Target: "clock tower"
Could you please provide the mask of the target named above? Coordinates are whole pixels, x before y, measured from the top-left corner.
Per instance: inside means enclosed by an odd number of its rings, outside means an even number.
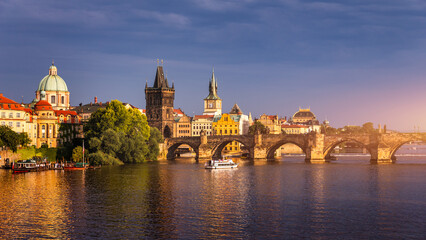
[[[221,115],[222,113],[222,102],[221,98],[217,95],[217,84],[214,73],[214,69],[213,68],[212,74],[212,78],[210,79],[209,86],[209,94],[204,100],[204,110],[203,115]]]

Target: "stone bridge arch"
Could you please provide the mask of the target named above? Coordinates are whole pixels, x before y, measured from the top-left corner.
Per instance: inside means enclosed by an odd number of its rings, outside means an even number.
[[[275,151],[283,145],[288,144],[293,144],[297,146],[302,149],[303,152],[306,156],[307,150],[307,141],[303,138],[288,137],[285,135],[281,137],[281,139],[274,143],[273,143],[268,147],[267,152],[267,159],[271,160],[275,159]]]
[[[410,135],[406,134],[408,135],[403,136],[395,143],[390,147],[390,158],[392,161],[392,162],[396,161],[396,157],[395,155],[398,150],[404,145],[410,142],[414,142],[414,141],[426,143],[426,138],[420,135]]]
[[[324,152],[323,150],[324,158],[326,159],[330,158],[330,155],[334,148],[338,146],[340,144],[347,142],[355,142],[361,145],[365,148],[366,148],[368,152],[372,157],[374,152],[370,147],[370,142],[368,137],[351,137],[347,136],[349,137],[340,137],[328,142],[327,145],[324,146]]]
[[[249,137],[242,137],[242,135],[231,135],[229,136],[225,136],[218,141],[215,141],[211,150],[211,154],[213,159],[220,159],[222,156],[222,151],[225,146],[233,141],[238,142],[245,146],[249,152],[249,157],[252,158],[253,156],[253,142],[251,138]]]
[[[167,158],[168,160],[172,160],[175,159],[175,152],[179,146],[183,145],[187,145],[189,146],[193,149],[196,154],[196,159],[198,159],[199,155],[199,146],[200,144],[195,142],[188,139],[187,139],[184,138],[176,140],[174,139],[168,142],[167,143]]]

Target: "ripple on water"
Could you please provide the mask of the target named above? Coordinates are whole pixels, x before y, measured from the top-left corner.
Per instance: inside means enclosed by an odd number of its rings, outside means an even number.
[[[379,238],[386,239],[409,238],[421,238],[426,235],[424,224],[426,220],[426,164],[419,164],[422,159],[411,159],[412,164],[371,165],[368,159],[340,159],[334,163],[318,165],[304,164],[303,157],[271,162],[243,162],[238,169],[214,171],[204,169],[202,165],[192,161],[182,161],[108,167],[96,171],[74,172],[51,171],[14,175],[6,170],[0,170],[0,193],[1,199],[0,210],[0,231],[5,239],[16,238],[86,239],[93,238],[141,238],[230,239],[285,238],[290,239],[311,238],[318,239],[341,238]]]

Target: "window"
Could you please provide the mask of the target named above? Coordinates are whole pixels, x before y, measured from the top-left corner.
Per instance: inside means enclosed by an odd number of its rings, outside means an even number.
[[[51,96],[51,103],[53,103],[54,105],[55,101],[55,96]]]
[[[20,127],[20,125],[21,127],[20,122],[16,122],[16,127]]]
[[[13,127],[13,122],[9,122],[9,126],[12,127]]]
[[[225,134],[227,134],[227,130],[225,130]]]
[[[6,113],[4,112],[1,113],[1,118],[6,118]]]
[[[6,124],[3,120],[1,123],[2,126],[6,125]]]
[[[237,134],[237,130],[235,130],[235,134]]]
[[[16,115],[17,118],[20,118],[21,116],[20,112],[19,114],[18,112]]]
[[[13,118],[13,113],[9,113],[9,118]]]
[[[64,104],[65,104],[65,97],[63,95],[61,98],[61,103]]]

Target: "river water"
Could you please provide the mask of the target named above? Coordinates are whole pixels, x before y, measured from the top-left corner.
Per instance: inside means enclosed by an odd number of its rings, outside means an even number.
[[[395,164],[378,165],[370,164],[367,156],[340,156],[337,161],[325,164],[308,164],[303,162],[303,157],[291,156],[272,162],[240,162],[240,168],[231,170],[205,170],[202,164],[189,159],[113,167],[105,167],[97,170],[75,171],[48,171],[35,173],[13,174],[7,170],[0,170],[0,239],[20,238],[73,239],[165,239],[356,239],[424,239],[426,235],[426,156],[405,156]]]

